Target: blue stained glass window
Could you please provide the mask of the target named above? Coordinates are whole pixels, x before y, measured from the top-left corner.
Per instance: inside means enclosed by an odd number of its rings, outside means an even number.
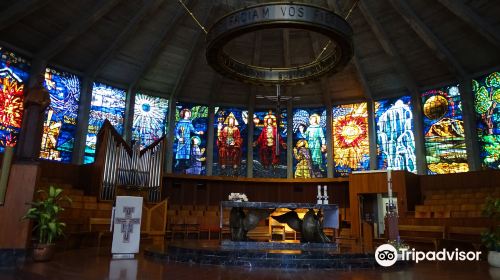
[[[279,116],[276,115],[275,110],[257,110],[254,114],[253,118],[254,132],[253,139],[254,143],[253,154],[253,176],[257,178],[287,178],[287,148],[286,144],[287,138],[287,114],[286,109],[282,109]],[[277,125],[279,117],[279,127]]]
[[[208,106],[177,102],[176,107],[176,125],[174,131],[174,144],[173,148],[174,158],[174,164],[173,169],[174,173],[182,174],[201,175],[206,174],[206,153],[208,118]]]
[[[483,168],[500,169],[500,72],[494,72],[479,78],[472,81],[473,89],[475,97],[475,108],[477,119],[477,125],[480,148],[480,157]]]
[[[246,176],[247,135],[248,131],[248,112],[238,108],[229,108],[215,107],[214,134],[213,170],[213,175],[228,176]]]
[[[427,91],[422,94],[423,115],[426,154],[427,170],[428,174],[443,174],[450,173],[465,172],[469,170],[467,160],[464,126],[462,118],[462,111],[460,93],[458,84],[446,87]]]
[[[21,126],[23,114],[24,87],[28,80],[30,67],[29,63],[23,58],[9,51],[2,47],[0,47],[0,152],[3,152],[5,146],[15,146]]]
[[[165,134],[166,130],[168,107],[168,100],[160,97],[151,96],[138,93],[135,97],[134,114],[132,130],[132,136],[133,140],[139,141],[141,145],[141,149],[151,144],[160,138]]]
[[[40,158],[45,159],[64,162],[68,163],[71,162],[76,130],[80,92],[80,79],[76,76],[65,72],[61,72],[47,67],[45,74],[45,80],[44,85],[49,92],[51,103],[45,114],[44,130],[41,147]]]
[[[126,91],[119,89],[100,83],[93,83],[91,107],[89,118],[89,122],[84,158],[84,163],[91,163],[94,161],[94,157],[96,146],[97,135],[104,121],[108,119],[117,131],[118,133],[122,134],[123,130],[126,98]]]
[[[294,159],[294,178],[318,178],[327,177],[326,138],[326,131],[327,113],[325,108],[304,108],[293,110],[293,139],[294,145],[293,149]]]
[[[386,99],[375,102],[375,118],[377,130],[378,169],[407,170],[416,173],[417,169],[416,165],[415,144],[413,129],[413,118],[411,100],[410,96],[405,96],[398,98]]]

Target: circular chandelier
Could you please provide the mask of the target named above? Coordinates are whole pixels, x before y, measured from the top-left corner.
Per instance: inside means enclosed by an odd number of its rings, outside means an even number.
[[[260,85],[290,85],[303,84],[309,81],[318,79],[327,74],[340,71],[350,60],[353,55],[352,29],[346,20],[330,10],[309,4],[287,3],[266,3],[248,7],[232,12],[216,21],[208,31],[206,57],[209,65],[222,75],[240,81]],[[327,37],[330,41],[314,61],[303,65],[292,67],[263,67],[242,62],[236,59],[224,51],[225,46],[234,39],[243,35],[261,30],[273,29],[276,28],[292,28],[321,34]],[[328,46],[332,46],[333,50],[323,55]]]

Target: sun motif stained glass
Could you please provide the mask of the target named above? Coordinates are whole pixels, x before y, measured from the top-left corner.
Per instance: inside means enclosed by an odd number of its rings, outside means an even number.
[[[248,120],[248,111],[245,111],[239,108],[230,108],[216,107],[215,110],[214,130],[213,175],[228,176],[246,176],[246,164]]]
[[[23,115],[23,96],[26,84],[28,80],[28,75],[30,67],[29,63],[23,58],[9,51],[4,48],[0,47],[0,152],[3,152],[5,146],[15,146],[21,126]]]
[[[326,139],[326,125],[327,113],[325,108],[306,108],[302,109],[298,108],[293,111],[293,139],[294,145],[293,149],[294,161],[294,178],[319,178],[327,176]]]
[[[353,104],[334,106],[332,112],[333,116],[332,120],[333,124],[333,147],[335,170],[336,176],[346,176],[353,171],[368,170],[370,161],[369,156],[370,151],[368,134],[368,122],[367,103],[358,103]]]
[[[287,114],[286,109],[282,109],[279,116],[277,115],[275,110],[258,110],[254,113],[253,120],[254,129],[253,144],[253,177],[260,178],[287,178],[287,148],[286,144],[287,138]]]
[[[206,156],[207,138],[208,116],[208,106],[177,102],[176,107],[176,125],[174,131],[174,144],[173,148],[174,164],[173,169],[174,173],[196,175],[206,175]]]
[[[462,118],[462,111],[460,93],[458,84],[446,87],[427,91],[422,94],[422,99],[424,128],[427,168],[428,174],[443,174],[450,173],[465,172],[469,170],[467,160],[464,126]]]
[[[86,143],[84,159],[84,163],[91,163],[94,161],[94,157],[96,146],[97,135],[104,121],[108,119],[118,133],[123,134],[123,126],[125,110],[126,94],[124,90],[119,89],[100,83],[93,83],[91,107],[90,110],[88,131],[86,139]]]
[[[151,96],[138,93],[135,97],[134,114],[132,130],[132,139],[140,142],[141,148],[143,148],[151,144],[160,138],[165,134],[166,130],[168,107],[168,100],[164,98]]]
[[[413,130],[413,116],[410,96],[405,96],[398,98],[386,99],[375,102],[375,118],[377,130],[378,167],[378,169],[405,170],[416,173],[417,171],[415,149],[415,142]]]
[[[480,78],[473,80],[472,84],[475,97],[475,109],[477,117],[477,122],[478,136],[480,144],[480,157],[484,168],[500,169],[500,72],[495,72]]]
[[[41,147],[40,158],[45,159],[64,162],[71,162],[76,130],[77,119],[80,93],[80,79],[76,76],[72,74],[55,70],[47,67],[45,74],[45,79],[44,86],[49,92],[51,102],[45,113],[45,117]]]

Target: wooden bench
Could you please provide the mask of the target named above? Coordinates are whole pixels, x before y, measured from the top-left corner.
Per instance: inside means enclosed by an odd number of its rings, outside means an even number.
[[[489,229],[485,227],[469,227],[455,226],[451,226],[447,228],[445,241],[450,242],[464,243],[469,244],[473,246],[475,250],[479,251],[481,246],[481,234]]]
[[[247,236],[248,238],[260,241],[269,241],[271,240],[271,236],[270,227],[267,225],[260,225],[255,228],[251,230],[247,233]]]
[[[410,225],[400,225],[398,226],[400,233],[400,238],[404,241],[411,243],[428,243],[433,244],[434,248],[436,251],[439,249],[441,242],[445,237],[445,227],[441,226],[432,226]],[[417,234],[417,235],[404,234],[405,232],[409,233],[409,232]]]

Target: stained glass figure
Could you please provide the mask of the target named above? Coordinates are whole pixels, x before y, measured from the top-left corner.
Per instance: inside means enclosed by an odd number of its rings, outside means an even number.
[[[286,142],[287,134],[287,115],[286,110],[281,110],[281,114],[277,116],[273,110],[259,110],[254,113],[253,122],[254,126],[253,147],[253,176],[259,178],[264,178],[268,177],[273,178],[286,178],[287,176]],[[278,124],[278,118],[279,116],[279,127]]]
[[[386,99],[375,102],[375,118],[377,129],[378,169],[405,170],[416,173],[417,171],[415,149],[415,142],[413,130],[413,117],[410,96],[405,96],[398,98]]]
[[[308,108],[306,109],[295,109],[293,113],[293,118],[294,160],[294,178],[319,178],[327,176],[326,161],[326,119],[326,112],[325,108]]]
[[[333,147],[335,170],[335,176],[346,176],[353,171],[368,170],[370,161],[369,154],[370,151],[368,133],[368,120],[367,103],[357,103],[353,104],[335,106],[332,111],[333,115],[332,121],[333,123]]]
[[[28,75],[30,68],[29,63],[23,58],[9,51],[2,47],[0,47],[0,152],[3,152],[5,146],[16,146],[18,135],[20,131],[23,115],[23,97],[25,86],[28,80]]]
[[[477,117],[477,122],[478,136],[480,144],[480,156],[483,168],[500,169],[500,72],[494,72],[478,79],[473,80],[473,90],[475,97],[475,109]]]
[[[174,165],[173,170],[175,173],[196,175],[202,175],[206,174],[205,166],[206,162],[205,153],[207,140],[206,135],[208,123],[208,107],[204,106],[177,102],[176,107],[176,125],[174,131],[174,145],[173,149],[174,155]]]
[[[123,134],[123,126],[125,110],[126,94],[124,90],[119,89],[103,84],[95,82],[93,85],[91,106],[90,110],[88,131],[86,139],[86,143],[84,159],[84,163],[91,163],[94,161],[94,157],[96,145],[97,135],[104,121],[108,119],[118,133]]]
[[[163,136],[166,131],[168,107],[168,100],[163,98],[137,93],[135,97],[134,114],[132,129],[132,139],[140,142],[141,148],[143,148],[151,144]]]
[[[40,158],[50,160],[63,162],[67,163],[71,162],[76,130],[80,92],[80,79],[76,76],[72,74],[55,70],[47,67],[45,74],[45,79],[44,86],[49,92],[51,102],[45,113],[45,119],[41,147]]]
[[[467,160],[464,126],[462,118],[462,111],[460,93],[458,84],[446,87],[427,91],[422,94],[422,99],[424,128],[427,168],[428,174],[445,174],[450,173],[465,172],[469,170]]]
[[[226,108],[218,107],[215,109],[214,132],[214,140],[213,175],[230,176],[246,176],[246,153],[247,149],[246,144],[248,121],[248,112],[237,108]]]

